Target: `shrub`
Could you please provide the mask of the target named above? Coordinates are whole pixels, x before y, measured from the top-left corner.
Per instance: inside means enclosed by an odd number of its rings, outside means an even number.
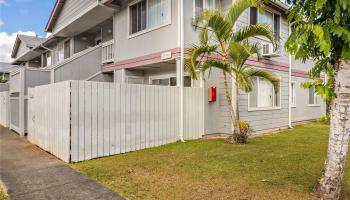
[[[316,122],[323,124],[329,124],[330,122],[330,117],[326,115],[323,115],[317,119],[316,118]]]
[[[234,133],[232,136],[228,137],[226,141],[229,143],[246,144],[248,140],[248,138],[252,130],[250,126],[249,122],[242,120],[240,120],[234,123],[238,123],[238,126],[240,130],[240,133]]]

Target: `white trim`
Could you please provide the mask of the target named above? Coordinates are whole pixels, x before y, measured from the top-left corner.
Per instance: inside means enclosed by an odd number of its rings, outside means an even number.
[[[128,39],[131,39],[137,37],[146,33],[151,32],[164,27],[167,26],[171,25],[171,21],[170,23],[163,24],[153,28],[147,28],[141,31],[137,32],[133,34],[131,34],[129,33]]]
[[[172,0],[166,0],[164,1],[169,1],[169,8],[168,8],[170,13],[169,14],[169,21],[165,21],[164,23],[154,27],[150,28],[148,28],[148,0],[145,0],[143,1],[146,1],[146,27],[145,29],[135,33],[131,33],[130,26],[131,21],[130,20],[130,7],[142,1],[144,0],[141,0],[135,0],[128,4],[127,11],[127,31],[128,39],[132,39],[133,38],[144,34],[150,32],[154,31],[163,27],[168,26],[172,24]]]
[[[248,106],[248,112],[255,111],[273,110],[280,110],[282,108],[281,105],[282,102],[281,101],[282,90],[281,83],[282,80],[281,77],[278,77],[279,81],[280,79],[279,98],[279,106],[265,107],[250,107],[250,93],[247,93],[248,97],[248,103],[247,108]],[[261,78],[257,77],[257,91],[259,92],[260,88],[259,90],[259,79]],[[274,104],[275,99],[274,97],[273,102]],[[257,97],[258,98],[258,94]],[[258,99],[257,100],[258,103]]]
[[[215,10],[216,8],[216,0],[212,0],[213,2],[213,8],[210,8],[210,5],[208,8],[208,5],[206,1],[211,1],[209,0],[202,0],[203,6],[203,10],[207,9],[210,10]],[[199,16],[196,16],[196,0],[192,0],[192,7],[193,5],[192,14],[192,19],[194,20]]]
[[[89,81],[93,78],[103,73],[100,71],[96,73],[85,79],[87,81]]]
[[[319,97],[316,92],[315,90],[314,93],[314,103],[312,104],[310,104],[310,89],[312,88],[309,88],[308,91],[308,107],[319,107],[320,105],[319,101]]]
[[[308,107],[320,107],[320,104],[308,104]]]
[[[177,78],[177,74],[175,73],[168,73],[170,74],[154,75],[150,75],[148,78],[148,82],[151,86],[152,85],[152,81],[155,80],[164,79]],[[189,76],[187,77],[191,76],[186,72],[184,72],[184,77]],[[195,86],[194,85],[194,82],[192,78],[191,80],[191,87]],[[169,82],[169,87],[170,85],[170,80]],[[185,78],[181,79],[184,80],[184,79]]]
[[[275,14],[280,16],[280,20],[279,24],[280,23],[279,27],[280,41],[278,42],[282,41],[282,35],[281,37],[282,27],[282,14],[279,12],[267,7],[265,7],[264,10],[266,10],[263,12],[268,12],[272,13],[273,17],[272,20],[273,18],[273,27],[272,25],[271,29],[273,32],[273,33],[275,32],[274,27],[274,20],[275,16],[274,16]],[[260,12],[258,8],[257,11],[257,24],[261,23],[259,21]],[[265,41],[268,42],[269,42],[268,40],[263,37],[255,36],[254,38],[260,39]],[[250,7],[248,10],[248,25],[250,25]]]

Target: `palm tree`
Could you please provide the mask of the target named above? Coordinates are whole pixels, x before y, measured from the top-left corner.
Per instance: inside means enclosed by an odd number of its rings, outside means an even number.
[[[266,38],[275,45],[274,35],[269,25],[265,24],[248,25],[236,31],[234,27],[240,15],[248,8],[253,7],[262,8],[263,2],[259,0],[236,0],[226,14],[219,10],[207,10],[202,13],[201,17],[197,20],[196,27],[200,32],[199,37],[200,41],[200,45],[195,45],[189,51],[185,66],[187,70],[193,79],[197,79],[207,71],[216,68],[222,70],[226,97],[229,109],[232,124],[234,128],[233,134],[233,138],[236,142],[240,142],[234,139],[240,134],[239,121],[239,109],[238,98],[239,90],[246,92],[251,92],[253,87],[253,77],[261,77],[271,81],[275,88],[276,93],[279,87],[279,82],[278,78],[268,71],[249,67],[245,64],[248,58],[254,55],[260,56],[260,43],[251,43],[249,39],[256,36],[261,36]],[[233,77],[235,84],[235,90],[237,98],[235,100],[235,107],[233,103],[229,90],[228,77]]]

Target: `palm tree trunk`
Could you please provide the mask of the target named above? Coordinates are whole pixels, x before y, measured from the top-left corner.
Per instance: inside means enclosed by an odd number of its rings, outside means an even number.
[[[332,102],[330,114],[331,120],[330,134],[327,159],[325,163],[323,175],[315,192],[316,195],[325,199],[339,199],[342,179],[347,156],[350,133],[350,65],[350,61],[339,61],[334,78],[334,89],[337,96]]]
[[[223,71],[224,81],[225,90],[225,94],[227,101],[230,114],[231,120],[231,124],[233,124],[235,126],[235,123],[234,122],[236,121],[235,117],[236,119],[232,103],[232,99],[230,93],[229,94],[229,89],[227,79],[227,75],[225,71]],[[236,126],[235,128],[234,126],[234,130],[236,130]]]
[[[235,90],[236,94],[236,115],[237,115],[236,119],[239,121],[240,120],[239,109],[239,90],[237,80],[235,84],[236,84],[236,92]]]

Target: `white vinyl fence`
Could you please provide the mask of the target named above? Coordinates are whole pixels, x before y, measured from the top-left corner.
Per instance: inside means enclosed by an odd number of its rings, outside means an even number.
[[[122,84],[80,81],[69,81],[60,83],[36,87],[29,90],[28,113],[28,140],[67,162],[76,162],[106,156],[123,153],[166,144],[179,140],[180,131],[179,127],[180,113],[180,88],[176,87]],[[196,139],[201,138],[204,131],[204,101],[202,88],[184,88],[184,139]]]
[[[10,107],[9,100],[9,92],[7,91],[3,92],[0,92],[0,125],[4,126],[5,127],[9,127],[10,119],[10,110],[9,105]]]

